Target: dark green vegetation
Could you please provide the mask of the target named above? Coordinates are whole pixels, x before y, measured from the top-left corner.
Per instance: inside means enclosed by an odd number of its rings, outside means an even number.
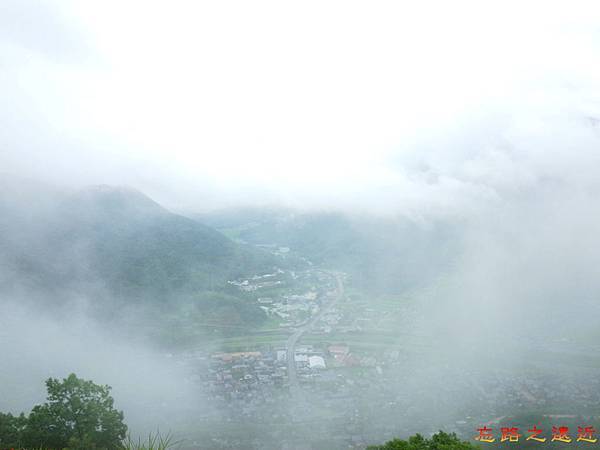
[[[459,245],[457,232],[450,224],[432,223],[425,226],[403,217],[372,218],[329,212],[296,214],[285,210],[263,209],[262,210],[230,211],[217,212],[198,216],[200,220],[224,232],[232,238],[255,244],[272,244],[285,247],[319,265],[344,271],[351,275],[351,284],[372,293],[397,293],[411,287],[425,285],[449,267]]]
[[[123,444],[123,450],[167,450],[177,448],[181,442],[174,440],[173,436],[169,433],[164,436],[157,432],[158,433],[151,433],[147,438],[143,440],[140,437],[138,440],[134,440],[128,437]]]
[[[411,436],[408,440],[396,439],[389,441],[382,445],[370,446],[366,450],[474,450],[480,448],[472,443],[460,440],[454,433],[450,434],[440,431],[429,438],[425,438],[418,434]]]
[[[126,300],[166,302],[171,298],[222,287],[226,280],[272,267],[273,259],[265,253],[236,244],[217,231],[188,218],[171,213],[141,193],[132,189],[98,186],[54,198],[54,207],[41,211],[37,208],[1,211],[3,231],[0,244],[9,256],[8,261],[17,274],[28,273],[29,286],[45,288],[52,286],[57,289],[70,285],[89,286],[100,279],[111,295]]]
[[[140,192],[128,188],[99,186],[77,191],[60,191],[24,183],[14,184],[0,188],[0,282],[0,287],[5,293],[20,295],[51,307],[57,307],[73,298],[86,298],[99,316],[119,317],[123,308],[141,307],[155,311],[187,311],[201,317],[204,323],[221,323],[234,327],[256,327],[267,319],[250,295],[245,295],[236,288],[227,284],[228,280],[270,271],[281,262],[268,252],[234,242],[219,232],[194,220],[170,212]]]
[[[65,232],[80,242],[84,242],[92,256],[91,269],[107,282],[114,294],[129,299],[151,298],[158,301],[166,301],[171,298],[220,287],[229,279],[252,274],[259,270],[267,270],[273,262],[267,255],[236,244],[218,232],[191,219],[170,213],[142,194],[134,190],[98,187],[81,192],[69,198],[64,205],[68,225],[66,230],[61,226],[52,231],[58,241]]]
[[[66,379],[60,380],[51,378],[46,381],[48,395],[46,403],[34,407],[28,416],[22,415],[0,414],[0,448],[44,448],[80,450],[115,450],[123,448],[123,443],[126,437],[127,427],[123,421],[123,413],[114,409],[113,399],[110,395],[110,387],[97,385],[90,381],[82,380],[71,374]]]

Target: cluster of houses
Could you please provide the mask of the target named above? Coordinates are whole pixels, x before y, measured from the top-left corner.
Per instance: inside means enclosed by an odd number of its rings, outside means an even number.
[[[264,439],[283,440],[286,436],[269,436],[269,424],[278,423],[294,424],[298,421],[310,423],[317,438],[319,428],[311,422],[316,410],[328,410],[327,423],[328,437],[345,442],[351,437],[354,448],[400,434],[407,435],[419,431],[426,433],[436,431],[439,427],[465,435],[494,418],[527,408],[562,411],[559,405],[591,405],[600,403],[600,377],[582,384],[576,379],[532,373],[517,375],[508,371],[495,373],[449,367],[442,372],[433,367],[416,365],[407,351],[400,348],[390,348],[373,353],[359,352],[342,341],[323,346],[299,345],[294,356],[303,395],[310,407],[299,414],[290,401],[287,372],[287,352],[285,348],[261,347],[254,351],[238,352],[222,352],[204,355],[207,365],[202,374],[206,389],[232,423],[264,423]],[[345,370],[346,367],[360,367],[360,370]],[[461,410],[452,406],[462,405]]]
[[[215,397],[230,401],[238,400],[253,401],[260,398],[265,389],[269,387],[280,388],[283,393],[287,392],[288,386],[287,363],[287,350],[283,348],[257,351],[235,352],[221,352],[212,354],[210,358],[209,376],[206,382]],[[357,367],[372,367],[381,371],[374,356],[362,355],[357,356],[351,353],[349,346],[344,344],[334,344],[323,348],[316,348],[311,345],[300,346],[296,348],[294,359],[297,369],[299,381],[303,383],[318,378],[320,373],[330,368]]]
[[[365,300],[363,304],[354,303],[350,311],[346,305],[336,304],[313,325],[310,334],[319,335],[326,341],[329,333],[335,332],[337,342],[309,345],[302,343],[296,347],[294,357],[298,378],[306,405],[290,405],[287,348],[266,345],[246,352],[222,352],[206,355],[207,368],[202,370],[202,381],[210,394],[226,412],[227,420],[264,425],[264,434],[258,434],[257,440],[271,438],[277,442],[284,442],[290,436],[275,434],[273,424],[290,423],[292,428],[300,430],[300,423],[308,422],[314,439],[328,438],[344,443],[345,448],[364,448],[367,443],[380,442],[398,435],[434,432],[441,428],[469,437],[475,429],[491,419],[525,409],[548,410],[561,410],[561,405],[578,405],[584,408],[600,404],[600,377],[586,377],[586,383],[556,375],[528,373],[516,374],[511,370],[497,372],[472,370],[459,365],[424,364],[419,346],[410,345],[410,341],[362,352],[346,343],[352,341],[351,337],[339,339],[339,333],[380,327],[409,327],[419,319],[419,310],[413,305],[398,305],[402,313],[386,315]],[[229,282],[241,290],[256,293],[258,304],[269,316],[279,319],[281,326],[300,326],[320,311],[325,294],[333,289],[330,278],[316,270],[299,273],[277,269],[271,273]],[[320,431],[315,417],[321,417],[325,429]],[[314,411],[326,411],[328,416],[318,416]]]
[[[287,271],[277,268],[273,272],[260,275],[255,275],[249,278],[227,281],[232,285],[245,292],[256,293],[258,306],[269,316],[277,320],[282,328],[298,326],[305,322],[311,317],[318,313],[321,307],[321,294],[332,287],[330,278],[315,270],[307,270],[299,272],[293,271]],[[338,322],[339,316],[336,320],[335,315],[324,318],[330,328]]]
[[[284,295],[276,299],[271,297],[258,297],[259,306],[265,311],[268,316],[275,317],[282,320],[281,327],[289,326],[301,323],[306,320],[306,318],[318,313],[320,307],[320,303],[317,298],[317,294],[316,290],[310,290],[302,294],[298,294]]]
[[[261,275],[255,275],[252,277],[247,279],[233,280],[228,281],[229,284],[236,286],[241,290],[247,292],[251,292],[266,288],[270,288],[284,285],[284,281],[277,278],[285,272],[277,267],[274,272]]]

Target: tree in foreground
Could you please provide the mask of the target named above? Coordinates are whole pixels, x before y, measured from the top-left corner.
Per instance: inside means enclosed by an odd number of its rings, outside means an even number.
[[[72,450],[87,449],[117,450],[122,448],[122,441],[126,438],[127,428],[123,421],[123,412],[115,410],[113,399],[110,395],[110,387],[105,385],[97,385],[92,382],[77,378],[75,374],[71,374],[66,379],[60,380],[51,378],[46,381],[48,394],[46,403],[34,407],[26,421],[26,425],[22,431],[22,446],[32,448],[68,448]]]
[[[370,446],[366,450],[479,450],[479,447],[472,443],[460,440],[455,433],[447,433],[440,431],[429,438],[425,438],[419,434],[412,436],[407,440],[395,439],[382,445]]]
[[[27,419],[23,413],[19,416],[14,416],[11,414],[0,413],[0,448],[20,448],[22,445],[22,437],[27,424]]]

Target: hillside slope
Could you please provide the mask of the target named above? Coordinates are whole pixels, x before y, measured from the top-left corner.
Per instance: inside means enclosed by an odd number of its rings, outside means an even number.
[[[0,289],[5,292],[24,292],[30,297],[38,295],[48,301],[59,302],[67,296],[84,295],[95,300],[121,304],[168,305],[177,302],[202,301],[208,292],[240,296],[229,288],[226,281],[240,276],[270,270],[276,262],[271,255],[251,247],[235,243],[217,231],[196,221],[170,212],[136,190],[121,187],[97,186],[74,192],[30,189],[2,189],[0,196]],[[238,314],[243,318],[254,314]]]

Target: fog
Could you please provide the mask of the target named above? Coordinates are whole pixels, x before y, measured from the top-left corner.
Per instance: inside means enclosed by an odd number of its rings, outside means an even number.
[[[506,185],[526,183],[570,156],[567,147],[548,153],[544,146],[557,144],[550,131],[558,120],[564,140],[563,128],[579,135],[577,122],[598,116],[598,8],[591,2],[578,2],[570,8],[536,2],[525,6],[515,1],[496,6],[467,2],[444,5],[434,2],[416,6],[383,3],[376,7],[345,2],[309,3],[299,6],[272,3],[212,5],[181,1],[173,6],[158,2],[136,2],[83,5],[76,2],[34,2],[8,1],[3,3],[2,52],[2,124],[3,170],[70,184],[131,184],[176,208],[201,209],[229,204],[285,203],[300,206],[388,207],[445,201],[464,202],[472,195],[494,195],[476,188],[500,181]],[[423,157],[422,145],[435,147],[434,161]],[[431,173],[422,181],[420,169],[431,163]]]
[[[27,412],[36,404],[42,403],[46,396],[44,382],[48,377],[63,378],[74,372],[80,377],[112,386],[117,408],[127,411],[127,421],[133,436],[176,427],[179,420],[187,415],[199,417],[209,407],[200,389],[190,382],[190,373],[172,362],[166,352],[159,352],[138,341],[135,336],[106,325],[101,326],[89,318],[81,306],[82,301],[59,314],[40,313],[40,308],[30,308],[9,298],[4,298],[2,306],[2,333],[1,350],[4,360],[2,372],[3,397],[2,408],[14,413]],[[172,420],[176,413],[179,419]]]
[[[71,373],[109,386],[134,436],[160,428],[185,439],[193,448],[277,448],[359,448],[394,437],[446,429],[465,434],[494,418],[529,413],[598,415],[600,399],[584,390],[596,386],[600,275],[600,83],[600,8],[591,1],[563,4],[507,2],[497,5],[470,2],[370,5],[352,2],[259,3],[8,1],[0,5],[0,337],[0,411],[26,412],[45,399],[43,380]],[[251,395],[218,391],[228,370],[222,352],[279,350],[315,316],[299,342],[333,366],[323,373],[301,372],[302,399],[260,380]],[[274,315],[270,299],[298,295],[314,291],[321,312],[338,297],[339,325],[316,320],[316,308],[305,316]],[[246,287],[277,268],[286,291]],[[361,363],[339,363],[325,344],[347,344]],[[333,289],[342,272],[346,293]],[[272,322],[258,318],[259,305]],[[339,397],[323,395],[333,385]]]

